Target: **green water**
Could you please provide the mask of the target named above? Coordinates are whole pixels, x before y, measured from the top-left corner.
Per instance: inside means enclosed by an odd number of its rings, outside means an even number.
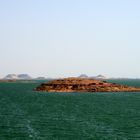
[[[140,93],[47,93],[35,92],[31,90],[40,83],[32,82],[34,83],[0,83],[0,140],[140,140]],[[140,86],[140,80],[136,80],[132,81],[118,81],[129,85],[133,85]]]

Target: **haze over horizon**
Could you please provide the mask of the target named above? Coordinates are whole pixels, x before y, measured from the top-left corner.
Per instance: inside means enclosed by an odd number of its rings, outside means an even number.
[[[42,76],[49,77],[58,77],[77,76],[83,73],[91,76],[102,74],[108,77],[117,77],[140,78],[140,65],[138,61],[140,60],[140,38],[139,40],[140,32],[140,1],[136,0],[118,0],[114,1],[108,0],[101,0],[97,1],[93,0],[67,0],[69,1],[62,0],[56,1],[58,0],[26,0],[22,1],[14,0],[5,0],[0,2],[0,78],[1,78],[8,74],[15,73],[15,74],[26,73],[34,77]]]

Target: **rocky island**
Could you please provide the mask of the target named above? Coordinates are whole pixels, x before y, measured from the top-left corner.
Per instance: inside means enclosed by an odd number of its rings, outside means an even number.
[[[78,78],[66,78],[64,79],[60,79],[51,81],[44,83],[43,83],[34,90],[38,91],[55,92],[135,92],[140,91],[140,88],[132,87],[121,85],[114,83],[109,83],[105,81],[96,80],[94,79]]]

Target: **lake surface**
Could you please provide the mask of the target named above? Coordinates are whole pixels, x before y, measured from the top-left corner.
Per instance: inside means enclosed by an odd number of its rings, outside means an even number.
[[[140,92],[128,93],[122,93],[124,92],[116,93],[56,93],[36,92],[31,90],[41,83],[37,82],[32,82],[30,83],[0,83],[0,140],[140,140]],[[140,80],[110,80],[110,82],[113,82],[140,87]]]

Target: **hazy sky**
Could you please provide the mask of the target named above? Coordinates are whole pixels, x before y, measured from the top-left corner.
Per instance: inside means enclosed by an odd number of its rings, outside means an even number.
[[[91,75],[103,74],[109,77],[140,77],[140,4],[140,0],[0,0],[0,77],[2,77],[9,73],[27,73],[33,76],[59,77],[64,76],[76,76],[82,73],[85,73]]]

